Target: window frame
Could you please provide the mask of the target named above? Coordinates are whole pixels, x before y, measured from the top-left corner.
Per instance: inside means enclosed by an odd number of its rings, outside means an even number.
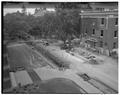
[[[104,30],[102,30],[100,31],[100,35],[102,37],[104,36]],[[101,35],[101,34],[103,34]],[[103,32],[103,33],[102,33]]]
[[[118,31],[116,29],[114,32],[114,38],[117,38],[118,36]]]
[[[116,42],[113,42],[113,48],[114,50],[117,46]]]
[[[118,18],[115,18],[115,24],[117,27],[118,23]]]
[[[93,29],[92,34],[95,35],[95,29]]]
[[[100,45],[98,46],[103,47],[103,41],[100,41]]]
[[[103,25],[105,24],[105,18],[101,18],[101,20],[100,24]]]

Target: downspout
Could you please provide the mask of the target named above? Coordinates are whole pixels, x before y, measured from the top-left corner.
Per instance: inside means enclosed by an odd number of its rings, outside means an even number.
[[[107,43],[108,39],[107,35],[108,33],[108,19],[109,17],[107,15],[106,20],[106,39],[107,47],[109,52],[109,56],[110,54],[109,44]]]

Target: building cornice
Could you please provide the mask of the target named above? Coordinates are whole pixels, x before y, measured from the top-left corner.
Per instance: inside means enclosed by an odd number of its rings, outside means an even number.
[[[87,15],[91,16],[104,15],[117,15],[118,17],[118,11],[101,11],[103,12],[99,11],[91,11],[87,12],[88,11],[79,13],[79,15],[81,15],[85,16],[83,15],[87,16]]]

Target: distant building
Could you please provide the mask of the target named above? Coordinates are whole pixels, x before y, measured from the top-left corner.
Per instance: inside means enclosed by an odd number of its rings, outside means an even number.
[[[118,10],[118,3],[116,2],[104,2],[102,3],[89,3],[90,7],[94,10],[104,11],[117,10]]]
[[[40,16],[44,16],[45,12],[46,14],[46,9],[41,9],[41,8],[36,11],[38,12],[35,12],[34,16],[36,17]]]
[[[55,13],[55,11],[50,11],[46,8],[41,8],[36,11],[38,12],[35,12],[34,16],[36,17],[43,16],[47,13]]]
[[[92,48],[98,49],[99,51],[100,52],[104,54],[110,55],[110,51],[111,52],[116,49],[118,48],[118,12],[117,8],[113,8],[109,10],[108,6],[107,9],[105,7],[102,11],[101,8],[96,7],[98,8],[90,11],[83,11],[80,13],[81,19],[81,30],[83,34],[87,36],[86,43],[90,45],[87,45]],[[101,10],[98,10],[99,9]]]

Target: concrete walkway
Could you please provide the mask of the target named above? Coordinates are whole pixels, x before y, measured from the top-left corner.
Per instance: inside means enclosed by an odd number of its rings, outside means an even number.
[[[28,71],[19,71],[14,73],[17,85],[18,85],[20,82],[21,86],[29,84],[32,84],[33,82],[28,73],[26,72]]]

